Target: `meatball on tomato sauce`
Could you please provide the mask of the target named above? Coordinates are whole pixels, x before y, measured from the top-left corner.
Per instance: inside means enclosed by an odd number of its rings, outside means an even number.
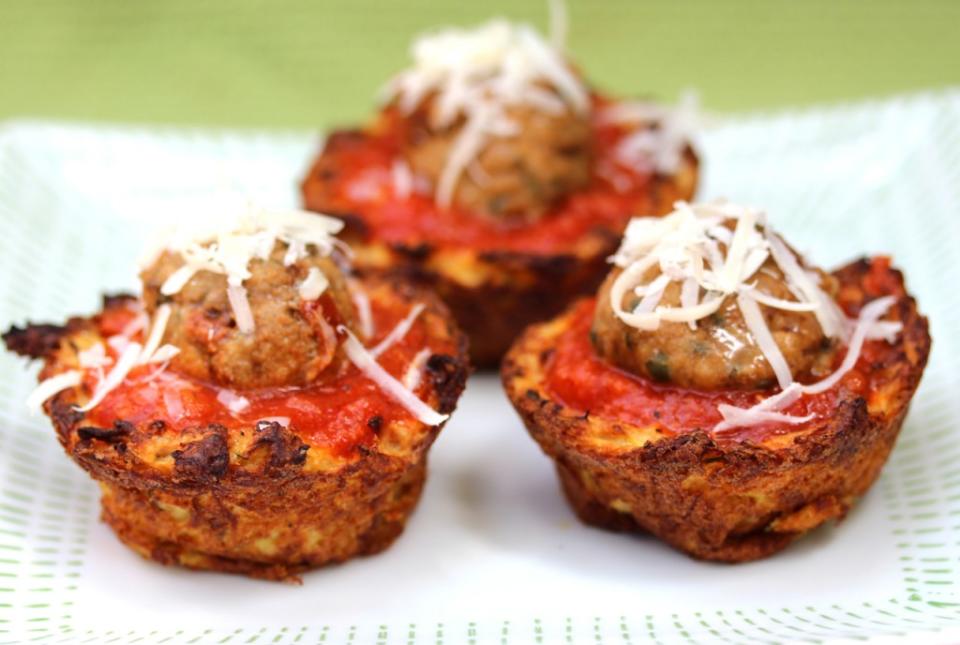
[[[895,442],[930,353],[929,325],[907,290],[903,274],[885,257],[861,258],[827,274],[806,262],[769,227],[762,212],[726,203],[692,205],[681,202],[665,217],[632,219],[620,249],[611,259],[615,267],[597,296],[581,300],[559,316],[528,328],[506,354],[500,371],[507,394],[534,440],[555,461],[563,493],[582,522],[606,529],[649,533],[697,559],[742,563],[771,555],[820,525],[843,517],[876,480]]]
[[[337,327],[356,331],[356,313],[343,273],[337,265],[331,233],[340,229],[339,221],[317,216],[313,224],[319,233],[311,244],[297,239],[272,238],[263,232],[239,230],[199,243],[195,239],[166,248],[141,271],[144,308],[152,319],[162,311],[165,325],[161,341],[179,350],[171,362],[176,370],[191,377],[240,389],[308,385],[327,371],[335,375],[343,361],[342,350],[338,350]]]
[[[563,197],[588,185],[591,178],[591,124],[585,115],[564,106],[560,97],[552,89],[543,89],[544,95],[553,97],[559,106],[556,112],[547,112],[528,106],[512,106],[503,112],[512,125],[504,131],[511,136],[493,136],[459,178],[453,190],[452,201],[458,207],[484,216],[505,221],[530,222],[538,220]],[[448,161],[470,122],[462,116],[451,126],[433,127],[429,116],[436,102],[434,98],[409,119],[402,152],[414,174],[423,177],[433,185],[441,186]]]
[[[141,272],[145,308],[151,317],[159,306],[168,305],[170,313],[163,340],[181,350],[173,359],[175,369],[192,377],[244,389],[290,385],[305,385],[316,380],[326,369],[336,372],[338,361],[335,330],[340,324],[355,331],[356,316],[344,276],[331,257],[310,255],[291,261],[289,245],[279,241],[267,257],[253,259],[248,267],[249,276],[244,282],[246,297],[254,325],[250,333],[240,329],[230,302],[227,275],[201,269],[177,292],[164,296],[163,285],[186,264],[182,255],[167,251]],[[304,299],[303,294],[312,284],[323,291],[314,299]]]
[[[677,199],[691,199],[696,187],[699,163],[691,141],[696,122],[694,101],[684,100],[673,110],[648,101],[624,101],[596,92],[569,60],[558,39],[546,39],[529,26],[496,20],[470,29],[447,28],[423,35],[411,45],[411,64],[389,80],[379,112],[366,126],[331,132],[301,185],[306,209],[341,215],[346,223],[344,237],[356,251],[355,266],[359,272],[410,276],[437,291],[469,337],[472,360],[478,368],[493,367],[525,326],[559,313],[574,298],[594,292],[607,272],[606,258],[615,251],[623,230],[633,213],[666,214]]]
[[[123,542],[143,556],[165,564],[240,573],[267,579],[294,580],[300,571],[385,549],[401,532],[424,487],[427,452],[463,392],[467,371],[466,342],[440,301],[428,291],[399,280],[347,274],[346,248],[332,236],[342,228],[341,221],[315,213],[252,209],[197,218],[180,226],[142,266],[143,296],[119,295],[105,298],[102,310],[90,317],[72,317],[64,325],[38,324],[10,328],[2,337],[9,350],[43,362],[39,383],[27,403],[47,413],[66,452],[101,485],[103,517]]]
[[[530,28],[496,20],[476,30],[454,30],[417,41],[413,50],[414,66],[398,74],[389,85],[392,101],[386,110],[403,118],[402,153],[412,171],[433,185],[439,206],[453,206],[494,219],[524,222],[536,221],[561,198],[588,185],[591,175],[591,101],[588,91],[568,64]]]
[[[667,383],[699,390],[769,388],[777,383],[776,374],[745,320],[737,293],[724,296],[713,312],[696,321],[684,322],[661,321],[654,331],[632,326],[616,315],[612,307],[598,307],[590,337],[598,353],[617,366],[660,383]],[[782,270],[772,258],[768,258],[751,278],[751,291],[787,304],[785,308],[763,306],[764,321],[779,351],[794,377],[802,379],[823,378],[831,369],[838,343],[824,332],[814,314],[797,301]],[[700,289],[697,283],[671,281],[664,285],[656,307],[683,307],[684,290]],[[625,270],[617,266],[606,279],[599,292],[600,302],[610,302],[613,288]],[[623,295],[621,306],[628,311],[636,310],[644,300],[636,289]],[[662,285],[665,274],[659,266],[653,266],[641,277],[646,285]],[[820,287],[830,296],[836,293],[835,280],[818,270],[815,274]],[[659,288],[647,288],[643,295],[659,292]],[[725,243],[717,241],[717,248],[724,253]],[[653,306],[648,299],[644,308]]]
[[[878,321],[891,303],[881,299],[864,310],[859,321],[849,320],[837,303],[838,285],[836,278],[804,262],[767,224],[762,212],[723,203],[692,205],[680,202],[673,213],[663,218],[635,218],[629,225],[619,251],[611,258],[615,266],[600,289],[590,331],[590,342],[599,359],[648,382],[694,392],[780,392],[761,402],[753,414],[730,405],[719,406],[724,420],[718,427],[779,419],[791,423],[801,419],[776,413],[805,394],[816,394],[830,389],[855,363],[865,341],[893,336],[899,330],[898,323]]]

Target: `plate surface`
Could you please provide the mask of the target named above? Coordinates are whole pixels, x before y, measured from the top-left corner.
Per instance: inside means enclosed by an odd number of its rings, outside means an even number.
[[[841,525],[820,529],[777,557],[755,563],[727,567],[693,561],[650,538],[607,533],[579,525],[561,498],[550,464],[524,431],[492,375],[474,376],[456,414],[431,452],[431,476],[424,496],[404,535],[384,554],[307,574],[299,587],[162,567],[142,560],[120,544],[98,519],[98,487],[63,454],[45,418],[28,416],[23,404],[36,372],[5,352],[0,360],[0,641],[359,643],[772,642],[874,637],[915,638],[919,632],[960,628],[959,566],[960,554],[960,380],[953,360],[960,355],[955,330],[960,329],[960,267],[960,91],[813,110],[725,119],[703,136],[704,198],[722,196],[767,208],[773,223],[801,250],[823,266],[835,266],[865,252],[892,254],[931,322],[935,350],[896,449],[878,483]],[[135,262],[153,230],[209,206],[236,188],[267,204],[296,205],[296,183],[319,140],[315,134],[154,129],[20,122],[0,126],[0,324],[62,320],[70,314],[94,312],[101,292],[135,289]]]

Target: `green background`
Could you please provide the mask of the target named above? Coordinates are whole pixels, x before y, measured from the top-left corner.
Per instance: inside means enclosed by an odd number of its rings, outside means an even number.
[[[308,127],[355,122],[371,110],[375,93],[387,76],[404,64],[410,37],[428,27],[451,23],[470,25],[497,13],[546,27],[546,1],[362,0],[298,0],[293,2],[185,0],[0,0],[0,118],[35,116],[78,119],[242,126]],[[570,0],[572,54],[597,86],[625,94],[651,94],[671,101],[683,87],[698,87],[706,109],[722,111],[761,109],[850,99],[960,83],[960,2],[940,0],[906,2],[841,0],[761,1]]]

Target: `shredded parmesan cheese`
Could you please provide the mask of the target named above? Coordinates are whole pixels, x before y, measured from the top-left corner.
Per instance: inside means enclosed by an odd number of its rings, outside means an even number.
[[[107,338],[106,341],[109,346],[118,354],[122,354],[126,347],[130,342],[129,338],[121,334],[117,334]]]
[[[449,128],[460,118],[466,120],[453,145],[437,185],[436,200],[442,206],[450,206],[458,179],[493,137],[510,137],[517,133],[517,124],[508,116],[507,107],[527,105],[554,113],[568,108],[584,116],[588,112],[590,104],[588,91],[567,65],[555,41],[564,39],[565,15],[554,7],[554,45],[549,44],[531,27],[496,19],[472,30],[450,29],[419,37],[412,46],[413,65],[393,78],[386,88],[386,100],[396,100],[401,111],[410,114],[429,97],[433,98],[430,116],[432,126],[437,129]]]
[[[719,404],[718,409],[725,420],[713,428],[716,433],[727,429],[737,427],[746,427],[769,423],[775,423],[798,424],[807,422],[813,419],[815,415],[811,414],[800,417],[772,411],[761,410],[752,408],[744,409],[726,404]]]
[[[87,349],[77,352],[78,364],[83,368],[94,368],[103,367],[112,363],[112,359],[107,355],[104,345],[98,342]]]
[[[138,364],[144,364],[152,361],[153,355],[159,347],[172,311],[169,304],[162,304],[157,309],[155,313],[150,333],[142,352],[138,360]]]
[[[700,287],[694,278],[686,278],[683,283],[681,289],[680,299],[682,307],[687,309],[691,309],[699,304],[699,293]],[[690,329],[694,330],[698,327],[695,319],[687,322]]]
[[[145,363],[166,363],[180,353],[180,349],[174,345],[168,344],[164,344],[157,349],[148,359]]]
[[[178,269],[165,280],[160,289],[162,295],[169,296],[178,293],[189,281],[199,269],[199,267],[188,265],[184,265]]]
[[[847,352],[841,365],[832,375],[815,384],[801,387],[805,393],[813,394],[825,391],[837,384],[842,377],[854,367],[859,357],[864,342],[870,334],[870,331],[895,302],[897,300],[892,296],[886,296],[872,301],[863,307],[849,342]],[[897,332],[903,326],[900,322],[893,322],[897,327]]]
[[[745,292],[740,292],[737,297],[737,303],[748,329],[772,368],[781,388],[787,388],[793,381],[791,371],[789,366],[764,319],[763,315],[756,301]]]
[[[375,330],[370,301],[360,282],[351,283],[351,292],[354,303],[357,310],[358,322],[361,333],[365,339],[369,339],[373,337]]]
[[[181,227],[171,235],[164,248],[181,256],[185,264],[169,276],[161,286],[161,293],[168,296],[178,293],[199,270],[226,275],[228,284],[228,296],[239,330],[249,334],[256,328],[243,282],[250,277],[249,264],[254,259],[268,259],[277,242],[284,242],[288,247],[283,260],[286,267],[311,254],[311,249],[324,256],[329,256],[339,246],[333,236],[342,229],[343,223],[335,218],[304,211],[283,211],[271,212],[251,207],[245,212],[224,217],[211,216],[191,227]],[[155,258],[151,257],[144,264],[149,264]]]
[[[753,288],[741,292],[757,302],[770,307],[788,311],[799,312],[813,312],[817,311],[819,307],[819,303],[790,301],[773,297]]]
[[[98,343],[87,350],[78,353],[78,361],[81,367],[98,369],[101,375],[93,396],[87,404],[78,409],[82,411],[88,411],[100,403],[107,394],[123,382],[131,370],[138,365],[160,363],[164,364],[150,377],[150,381],[166,368],[166,363],[179,353],[180,349],[170,344],[160,345],[172,310],[169,305],[165,304],[158,307],[145,346],[131,341],[126,333],[136,333],[145,328],[148,321],[145,314],[135,319],[136,325],[130,324],[125,327],[122,333],[108,338],[107,342],[120,356],[107,376],[102,377],[102,368],[115,362],[105,352],[103,345]]]
[[[69,370],[50,377],[41,381],[28,397],[25,403],[32,414],[38,413],[45,401],[62,391],[79,385],[82,381],[83,373],[77,370]]]
[[[817,306],[814,312],[823,331],[829,336],[848,341],[848,324],[843,313],[832,299],[818,287],[814,278],[802,268],[793,254],[782,240],[772,232],[768,232],[767,237],[769,248],[774,258],[784,274],[792,291]]]
[[[306,245],[302,242],[298,240],[292,240],[288,242],[288,247],[283,260],[284,266],[289,267],[295,264],[297,260],[307,254]]]
[[[299,287],[299,294],[302,300],[312,301],[322,295],[329,285],[329,282],[325,275],[316,267],[310,267],[307,276]]]
[[[897,336],[902,330],[902,324],[898,321],[877,321],[867,330],[865,338],[868,340],[877,340],[881,339],[890,344],[894,343]]]
[[[143,347],[137,342],[130,342],[124,349],[117,361],[104,379],[98,383],[90,400],[84,405],[77,408],[81,412],[86,412],[92,409],[102,401],[108,393],[120,385],[139,360]]]
[[[391,172],[394,190],[397,197],[402,199],[406,199],[412,194],[414,187],[414,178],[411,170],[408,164],[402,159],[396,159],[392,165]]]
[[[767,230],[764,214],[752,209],[721,203],[693,205],[678,201],[672,214],[665,217],[634,218],[629,224],[620,248],[610,260],[623,269],[611,288],[611,305],[616,315],[628,325],[647,331],[657,330],[661,321],[693,323],[715,312],[727,296],[743,294],[746,308],[756,304],[796,311],[819,311],[825,301],[831,300],[810,277],[805,275],[804,289],[798,292],[798,302],[786,301],[762,292],[749,280],[771,256],[771,240],[783,241]],[[680,307],[659,306],[657,294],[673,281],[682,283]],[[629,311],[623,309],[623,301],[629,292],[641,297],[639,304]],[[643,276],[656,266],[661,272],[650,284],[643,284]],[[767,327],[762,317],[751,316],[756,330]],[[737,221],[733,233],[722,224],[731,219]],[[792,263],[802,271],[799,263],[790,251],[783,246]],[[778,253],[772,256],[782,269],[786,259]],[[775,347],[767,345],[764,353],[769,361]]]
[[[137,383],[146,384],[158,380],[165,376],[165,371],[169,365],[169,361],[164,361],[156,367],[147,375],[138,379]]]
[[[122,336],[129,338],[138,332],[146,328],[149,323],[149,319],[146,313],[141,310],[121,331]]]
[[[252,333],[255,328],[255,320],[249,302],[245,288],[240,285],[228,284],[227,289],[228,300],[234,313],[238,330],[243,333]]]
[[[170,388],[162,388],[162,394],[163,402],[168,414],[172,420],[176,421],[183,417],[185,410],[179,392]]]
[[[884,334],[890,333],[897,334],[903,325],[896,321],[878,321],[894,303],[895,297],[886,296],[870,302],[862,309],[853,331],[846,355],[839,368],[826,378],[813,384],[805,385],[794,382],[779,393],[765,399],[753,407],[745,409],[723,404],[717,408],[724,420],[714,427],[714,432],[720,432],[738,427],[747,427],[771,422],[800,423],[810,420],[813,416],[795,417],[776,412],[786,408],[805,394],[818,394],[833,388],[855,365],[860,356],[864,340],[877,336],[877,330],[882,329]],[[888,342],[892,342],[891,338],[887,337]]]
[[[404,374],[402,381],[404,385],[408,390],[413,391],[419,386],[426,363],[432,353],[429,348],[424,348],[417,353],[410,362]]]
[[[226,388],[220,388],[217,394],[217,400],[233,414],[237,414],[243,411],[249,407],[250,403],[248,399]]]
[[[611,261],[623,269],[610,288],[610,305],[615,315],[627,325],[645,331],[656,331],[662,321],[692,324],[717,310],[727,297],[735,297],[748,331],[775,374],[781,391],[746,409],[728,405],[717,406],[723,418],[714,431],[773,422],[802,423],[813,417],[793,417],[780,412],[805,394],[815,394],[832,388],[855,365],[865,340],[882,338],[892,343],[901,328],[900,322],[879,320],[895,300],[891,297],[880,298],[864,307],[857,321],[849,321],[835,301],[820,287],[818,274],[804,267],[787,245],[767,227],[763,212],[726,203],[695,205],[678,202],[673,213],[663,218],[634,218],[627,227],[623,242]],[[825,334],[847,344],[847,353],[840,367],[828,377],[812,385],[795,383],[790,369],[765,320],[761,306],[784,310],[813,313]],[[751,279],[771,257],[782,272],[789,290],[797,301],[786,300],[763,293]],[[681,283],[680,307],[659,305],[665,287],[675,281]],[[622,307],[628,293],[639,298],[629,311]],[[644,283],[644,276],[655,267],[660,271],[649,283]],[[737,222],[732,233],[723,223],[732,219]]]
[[[316,324],[320,327],[321,335],[323,339],[323,346],[326,352],[328,350],[331,356],[333,354],[337,345],[337,339],[336,334],[333,328],[323,316],[317,316],[315,320]]]
[[[262,418],[257,421],[257,425],[264,423],[270,424],[273,423],[277,423],[284,427],[289,427],[291,421],[290,417],[282,416],[271,416]]]
[[[379,356],[390,348],[394,344],[403,338],[409,331],[416,319],[425,308],[424,303],[418,303],[413,306],[404,319],[400,321],[380,343],[370,350],[370,354],[375,358]]]
[[[343,346],[349,360],[361,371],[384,391],[404,407],[417,419],[426,425],[435,426],[440,424],[447,420],[450,415],[438,413],[417,397],[412,391],[390,374],[377,362],[375,358],[357,339],[346,327],[341,326],[337,330],[346,336]]]
[[[694,91],[689,91],[682,94],[676,107],[670,109],[650,102],[619,102],[603,109],[599,115],[600,122],[614,123],[635,128],[618,143],[614,153],[620,163],[641,170],[652,170],[662,174],[674,174],[682,167],[684,151],[692,144],[701,125],[698,95]]]

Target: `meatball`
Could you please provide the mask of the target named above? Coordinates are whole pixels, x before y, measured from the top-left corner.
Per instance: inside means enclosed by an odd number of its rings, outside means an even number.
[[[278,242],[267,260],[253,259],[249,265],[250,277],[243,282],[255,323],[254,331],[246,333],[239,330],[227,294],[227,276],[209,271],[199,271],[175,294],[166,297],[160,293],[161,285],[185,262],[179,254],[167,251],[141,273],[144,304],[151,317],[160,304],[169,303],[172,311],[162,340],[179,348],[180,352],[172,361],[173,368],[192,377],[240,389],[304,385],[316,380],[325,373],[335,374],[345,358],[337,348],[335,329],[340,323],[354,329],[356,316],[345,278],[330,257],[308,256],[288,266],[284,265],[285,244]],[[298,288],[313,267],[322,272],[329,284],[317,300],[303,301]]]
[[[623,369],[657,382],[700,390],[768,388],[777,383],[775,374],[747,327],[734,295],[728,296],[716,312],[698,321],[693,329],[686,323],[662,321],[656,331],[643,331],[627,325],[615,315],[609,303],[611,286],[621,271],[618,267],[606,279],[600,290],[591,332],[591,340],[599,356]],[[813,313],[787,311],[760,304],[765,320],[794,377],[800,380],[825,377],[831,370],[836,347],[832,339],[825,335]],[[768,260],[752,278],[759,290],[779,299],[796,300],[785,284],[783,273],[773,260]],[[681,285],[672,281],[664,292],[660,303],[665,306],[679,306]],[[832,279],[821,273],[821,286],[829,293],[837,290]],[[660,274],[655,266],[645,277],[646,282]],[[624,306],[628,310],[636,304],[628,300]]]
[[[501,220],[526,222],[535,221],[562,197],[587,185],[591,170],[591,129],[588,119],[568,109],[558,113],[549,112],[529,106],[518,105],[505,108],[506,116],[517,125],[518,134],[510,137],[490,137],[471,165],[458,178],[453,198],[455,204],[463,209]],[[464,128],[464,119],[448,129],[437,131],[429,126],[428,108],[422,108],[411,116],[404,155],[414,173],[424,177],[437,186],[454,144]]]

